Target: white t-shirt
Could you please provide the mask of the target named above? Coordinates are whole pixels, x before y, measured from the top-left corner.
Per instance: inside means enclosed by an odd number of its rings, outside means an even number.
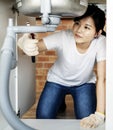
[[[87,51],[84,53],[83,54],[79,53],[76,47],[74,36],[73,32],[71,30],[67,30],[65,31],[61,31],[53,34],[44,38],[43,39],[46,46],[48,50],[56,50],[58,57],[54,64],[53,65],[50,69],[47,76],[47,80],[53,82],[58,83],[62,85],[69,86],[78,86],[85,83],[95,83],[96,81],[96,77],[93,71],[95,63],[106,59],[106,41],[105,36],[101,35],[100,37],[94,39],[90,45]]]

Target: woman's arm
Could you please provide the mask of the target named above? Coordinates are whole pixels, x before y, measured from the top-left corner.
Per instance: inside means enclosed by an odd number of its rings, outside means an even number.
[[[97,101],[97,106],[96,111],[104,114],[105,112],[105,90],[106,84],[105,86],[106,82],[106,62],[105,61],[101,61],[97,63],[97,83],[96,87]]]
[[[106,63],[105,61],[101,61],[97,63],[97,81],[96,90],[97,102],[97,106],[96,111],[95,113],[90,115],[87,117],[82,119],[80,123],[81,126],[85,128],[95,128],[104,123],[105,115],[104,116],[105,110],[105,85],[106,77],[105,79],[106,75]]]
[[[43,39],[40,39],[37,44],[38,49],[39,53],[43,51],[46,51],[47,49],[47,47],[46,47],[44,42]]]

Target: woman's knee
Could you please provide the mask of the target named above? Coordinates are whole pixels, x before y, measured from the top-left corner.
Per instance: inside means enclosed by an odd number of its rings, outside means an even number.
[[[43,111],[38,111],[37,109],[36,114],[36,119],[55,119],[56,117],[54,113],[51,113],[45,110]]]

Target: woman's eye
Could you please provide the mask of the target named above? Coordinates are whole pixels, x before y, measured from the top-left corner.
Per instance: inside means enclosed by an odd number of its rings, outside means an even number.
[[[76,20],[75,25],[79,25],[79,21],[77,21]]]
[[[90,28],[86,26],[85,25],[85,29],[91,30],[90,29]]]

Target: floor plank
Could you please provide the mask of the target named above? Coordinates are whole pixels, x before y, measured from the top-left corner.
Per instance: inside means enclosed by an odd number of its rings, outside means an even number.
[[[59,113],[57,117],[59,119],[74,119],[75,118],[74,114],[73,101],[71,96],[69,95],[67,95],[66,98],[66,107],[67,105],[66,110],[64,113]],[[35,115],[37,103],[35,103],[22,117],[22,119],[35,119]]]

